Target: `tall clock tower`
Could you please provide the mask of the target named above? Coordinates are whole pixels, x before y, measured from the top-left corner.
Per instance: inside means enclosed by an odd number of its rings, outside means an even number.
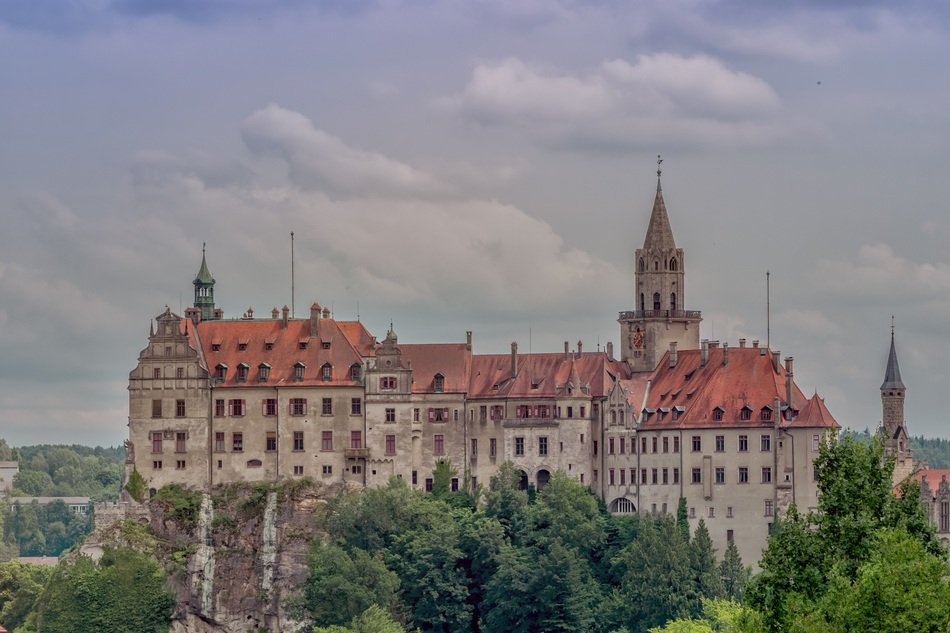
[[[656,196],[643,246],[635,252],[635,310],[621,312],[618,320],[620,324],[621,359],[627,362],[634,371],[652,371],[672,342],[680,349],[695,349],[699,347],[699,326],[702,312],[685,310],[685,267],[683,250],[676,247],[662,192],[660,177],[662,160],[658,157]]]

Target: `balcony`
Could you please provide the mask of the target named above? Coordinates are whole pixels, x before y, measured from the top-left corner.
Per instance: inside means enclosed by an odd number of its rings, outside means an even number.
[[[637,311],[623,311],[619,313],[619,321],[653,318],[680,319],[701,319],[701,311],[677,310],[639,310]]]
[[[347,459],[365,459],[369,457],[370,452],[370,448],[351,448],[353,447],[344,449],[344,454]]]

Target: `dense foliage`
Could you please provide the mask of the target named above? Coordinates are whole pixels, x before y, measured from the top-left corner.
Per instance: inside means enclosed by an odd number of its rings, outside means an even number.
[[[91,514],[81,514],[71,511],[62,500],[57,500],[45,505],[40,505],[35,502],[28,504],[17,503],[11,507],[4,507],[2,525],[3,541],[15,545],[20,556],[56,556],[79,542],[91,529]]]
[[[686,525],[672,517],[617,517],[609,515],[589,490],[562,473],[556,474],[536,495],[519,489],[520,475],[511,464],[503,465],[479,504],[467,493],[454,493],[440,484],[431,495],[411,490],[402,480],[394,479],[386,487],[332,500],[322,522],[331,542],[315,544],[310,558],[311,576],[305,591],[305,607],[317,627],[352,626],[374,604],[408,628],[435,631],[533,632],[538,631],[643,631],[676,617],[698,616],[703,610],[702,599],[725,597],[723,567],[717,563],[706,528],[701,523],[691,540]],[[451,465],[439,464],[434,479],[441,481],[451,474]],[[729,584],[735,588],[746,577],[740,563]]]

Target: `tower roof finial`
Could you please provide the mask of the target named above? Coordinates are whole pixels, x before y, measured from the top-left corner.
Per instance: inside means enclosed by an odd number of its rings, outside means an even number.
[[[902,381],[897,357],[894,332],[894,318],[892,315],[891,334],[891,341],[889,355],[886,368],[885,378],[880,390],[897,389],[903,390],[905,387]]]
[[[199,271],[193,283],[196,284],[209,284],[213,285],[215,282],[208,268],[206,261],[206,243],[203,241],[202,250],[202,259]]]
[[[659,153],[657,156],[657,191],[660,192],[661,190],[661,181],[660,183],[661,175],[661,165],[663,161]]]
[[[666,253],[676,248],[660,185],[662,157],[657,155],[657,190],[653,208],[644,242],[644,250],[653,249],[657,252]]]

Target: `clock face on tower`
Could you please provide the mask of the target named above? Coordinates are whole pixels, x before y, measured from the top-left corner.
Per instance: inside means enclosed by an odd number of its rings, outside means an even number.
[[[633,347],[639,349],[643,347],[644,340],[643,331],[637,330],[633,336]]]

